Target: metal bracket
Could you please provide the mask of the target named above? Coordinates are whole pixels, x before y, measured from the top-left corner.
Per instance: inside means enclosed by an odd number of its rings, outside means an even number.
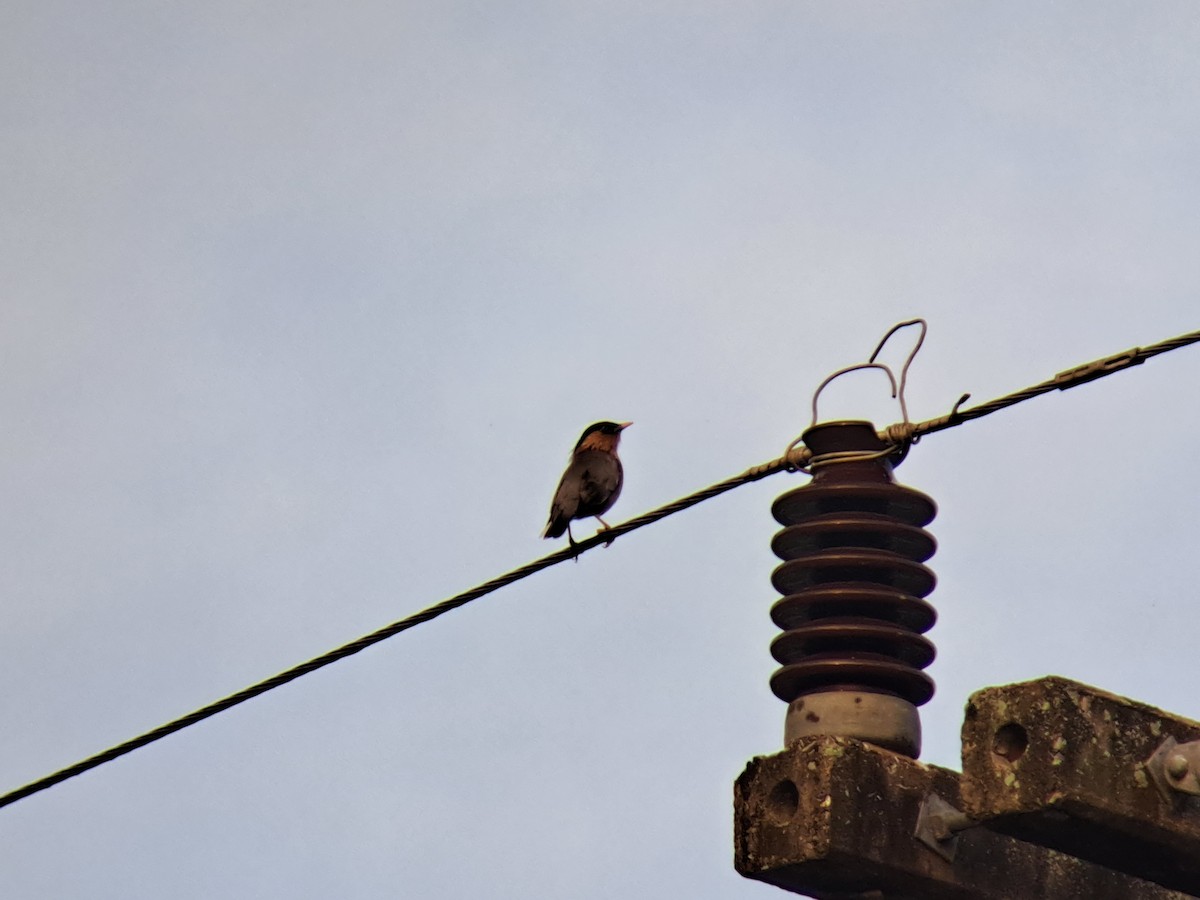
[[[973,820],[936,794],[930,793],[923,799],[919,812],[914,837],[949,862],[953,862],[957,851],[959,832],[975,825]]]
[[[1173,801],[1181,794],[1200,796],[1200,740],[1181,744],[1169,735],[1144,764],[1145,768],[1162,795],[1169,801]]]

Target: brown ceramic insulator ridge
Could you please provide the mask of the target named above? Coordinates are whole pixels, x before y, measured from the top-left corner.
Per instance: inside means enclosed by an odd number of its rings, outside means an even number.
[[[831,422],[812,427],[803,437],[817,461],[825,454],[835,454],[838,462],[814,468],[813,482],[779,496],[771,510],[783,528],[772,540],[772,549],[783,562],[774,571],[771,582],[784,596],[772,607],[772,619],[785,631],[772,642],[772,655],[783,665],[770,679],[773,693],[789,703],[809,693],[842,690],[891,694],[917,706],[930,700],[935,687],[923,670],[934,660],[935,646],[922,635],[936,622],[936,612],[924,598],[936,587],[936,575],[923,564],[936,550],[936,540],[923,528],[936,514],[936,504],[926,495],[893,482],[891,459],[878,453],[887,449],[869,422]],[[859,451],[863,459],[846,458]]]

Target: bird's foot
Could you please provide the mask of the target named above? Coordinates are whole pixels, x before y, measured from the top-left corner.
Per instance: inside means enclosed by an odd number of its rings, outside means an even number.
[[[600,522],[602,527],[597,532],[597,536],[605,533],[611,530],[611,526],[598,516],[595,518]],[[604,542],[604,545],[607,549],[617,537],[614,535]]]

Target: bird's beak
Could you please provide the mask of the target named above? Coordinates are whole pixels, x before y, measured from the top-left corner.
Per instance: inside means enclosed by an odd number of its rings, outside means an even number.
[[[625,422],[621,423],[618,423],[618,428],[621,432],[633,424],[632,422]]]

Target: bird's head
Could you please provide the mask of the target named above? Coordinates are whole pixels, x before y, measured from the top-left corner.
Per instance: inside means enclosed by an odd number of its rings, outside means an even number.
[[[632,422],[617,423],[609,421],[602,421],[590,425],[583,433],[576,445],[575,450],[591,448],[611,451],[616,449],[620,434],[623,430],[633,424]]]

